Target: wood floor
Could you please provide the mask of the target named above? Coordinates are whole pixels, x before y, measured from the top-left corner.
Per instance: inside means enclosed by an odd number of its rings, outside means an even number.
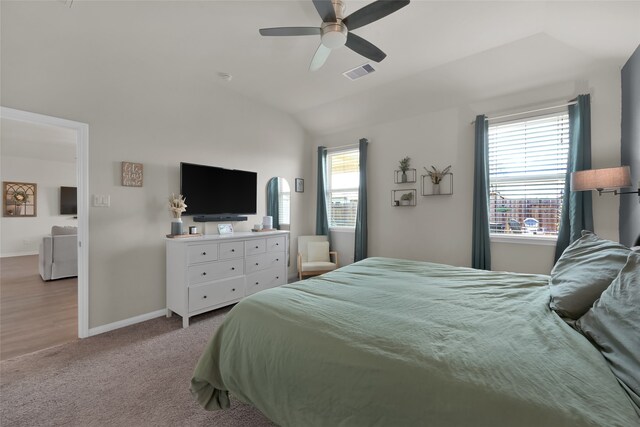
[[[0,259],[0,360],[4,360],[20,355],[43,349],[77,339],[77,278],[63,279],[45,282],[41,278],[38,272],[38,255],[31,256],[9,257]]]

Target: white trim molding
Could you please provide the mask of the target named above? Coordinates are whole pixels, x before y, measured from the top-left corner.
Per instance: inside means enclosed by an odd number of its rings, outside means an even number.
[[[78,209],[77,213],[78,219],[78,337],[84,338],[89,336],[89,280],[88,276],[89,268],[89,257],[88,253],[89,245],[89,175],[88,171],[89,159],[89,128],[88,124],[50,116],[4,107],[0,107],[0,117],[13,120],[48,125],[70,129],[76,132],[76,168]]]
[[[557,241],[557,236],[527,236],[526,234],[516,235],[512,234],[508,235],[490,234],[490,243],[504,243],[525,244],[536,245],[551,246],[555,246]]]
[[[0,255],[0,258],[4,258],[22,256],[28,256],[37,255],[40,253],[37,251],[25,251],[23,252],[15,252],[5,253]]]
[[[166,315],[167,309],[163,309],[125,319],[108,324],[89,329],[88,334],[89,336],[93,336],[128,326],[129,326],[146,321]]]

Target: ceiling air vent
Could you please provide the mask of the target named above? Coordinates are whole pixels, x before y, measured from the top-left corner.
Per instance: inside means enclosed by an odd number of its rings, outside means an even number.
[[[371,64],[364,64],[366,65],[359,66],[353,69],[347,71],[342,74],[350,80],[355,80],[372,73],[376,71]]]

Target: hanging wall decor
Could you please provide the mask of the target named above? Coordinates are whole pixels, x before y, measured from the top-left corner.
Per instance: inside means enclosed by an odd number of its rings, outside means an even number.
[[[5,181],[3,184],[3,217],[33,217],[37,216],[37,184],[33,183],[11,182]]]
[[[122,162],[121,165],[122,174],[121,179],[121,186],[139,187],[143,186],[143,163]]]

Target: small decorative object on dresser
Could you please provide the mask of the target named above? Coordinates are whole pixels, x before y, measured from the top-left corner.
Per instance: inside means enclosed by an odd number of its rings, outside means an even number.
[[[186,211],[186,207],[185,200],[186,200],[182,194],[176,195],[172,193],[169,199],[169,210],[172,214],[173,218],[171,225],[171,235],[179,235],[183,234],[183,225],[181,217],[182,213]]]
[[[220,235],[231,234],[234,232],[232,224],[218,224],[217,227]]]

